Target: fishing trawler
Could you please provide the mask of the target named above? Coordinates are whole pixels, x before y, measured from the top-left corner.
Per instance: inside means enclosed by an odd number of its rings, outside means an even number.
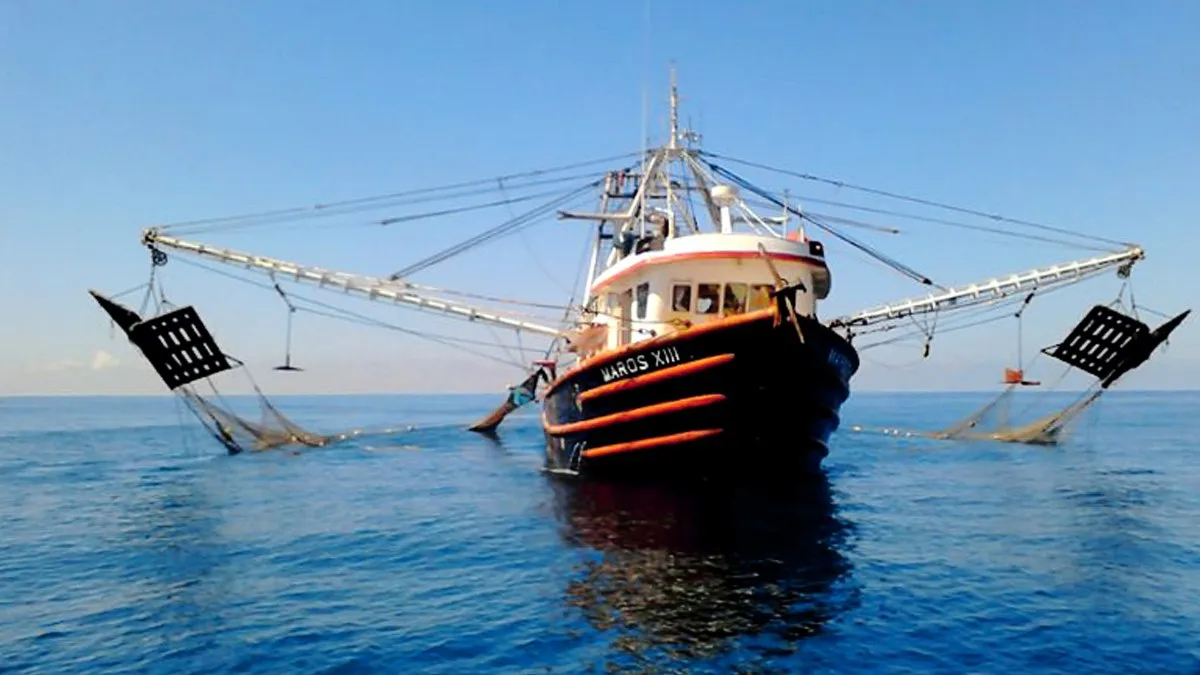
[[[548,471],[567,474],[632,478],[717,477],[740,472],[793,476],[819,471],[861,361],[854,340],[907,325],[922,317],[995,311],[1000,317],[1040,293],[1115,270],[1123,279],[1145,254],[1137,245],[1078,235],[1107,248],[1102,254],[956,287],[946,287],[841,231],[831,216],[819,217],[732,171],[727,164],[772,169],[698,149],[699,135],[680,128],[677,90],[672,72],[667,141],[537,207],[387,276],[342,273],[197,242],[186,235],[313,218],[354,217],[368,210],[477,195],[498,187],[503,199],[373,221],[384,226],[512,204],[546,196],[530,190],[577,177],[561,175],[595,162],[330,204],[149,228],[141,236],[152,257],[147,299],[158,298],[156,270],[166,264],[169,252],[267,275],[288,309],[288,371],[292,314],[326,306],[284,289],[284,284],[304,284],[543,339],[538,356],[515,364],[525,372],[497,410],[469,428],[491,434],[511,411],[539,400]],[[174,309],[146,319],[99,293],[97,299],[198,417],[231,452],[290,444],[325,445],[357,434],[319,435],[304,431],[264,401],[264,421],[256,425],[234,414],[192,384],[245,364],[224,354],[192,308]],[[577,297],[560,306],[422,285],[412,280],[422,270],[523,228],[542,216],[591,224],[586,280]],[[828,236],[934,292],[822,321],[818,306],[832,294],[833,278],[822,237]],[[1148,355],[1167,335],[1130,329],[1103,364],[1078,358],[1072,363],[1101,378],[1131,368],[1132,353]],[[784,175],[907,200],[898,195],[778,169]],[[1047,226],[986,215],[992,232],[999,223],[1043,228],[1033,239],[1045,239]],[[600,205],[594,210],[571,209],[572,202],[598,188]],[[1099,328],[1098,345],[1112,320],[1139,322],[1120,314]],[[922,324],[926,357],[934,329]],[[562,312],[557,317],[529,318],[536,310]],[[364,318],[346,309],[332,318]],[[420,337],[417,330],[390,323],[390,327]],[[457,338],[426,334],[442,344]]]
[[[816,319],[817,303],[831,292],[831,275],[821,242],[809,238],[802,227],[788,230],[788,217],[762,218],[742,206],[737,187],[714,176],[680,141],[676,92],[673,86],[668,145],[650,154],[637,175],[614,174],[605,181],[604,210],[596,213],[563,212],[561,217],[599,222],[592,254],[606,258],[591,267],[580,325],[566,340],[577,361],[562,373],[550,377],[544,396],[543,424],[550,468],[571,472],[649,476],[729,471],[733,463],[793,472],[813,470],[826,454],[829,435],[838,426],[840,405],[846,400],[859,357],[849,342]],[[711,221],[706,231],[682,202],[692,185]],[[693,179],[684,183],[673,178],[673,164]],[[734,231],[735,222],[748,226],[749,232]]]

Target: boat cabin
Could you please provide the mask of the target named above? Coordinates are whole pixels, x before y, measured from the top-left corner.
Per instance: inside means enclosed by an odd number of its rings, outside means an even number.
[[[589,308],[594,329],[587,344],[580,344],[582,354],[619,347],[638,341],[743,314],[769,308],[776,279],[758,247],[762,246],[779,274],[790,284],[801,282],[804,288],[796,295],[796,312],[815,317],[817,300],[827,297],[830,289],[830,274],[826,265],[822,245],[797,233],[787,238],[745,233],[707,232],[678,237],[652,236],[614,247],[611,263],[591,282]]]

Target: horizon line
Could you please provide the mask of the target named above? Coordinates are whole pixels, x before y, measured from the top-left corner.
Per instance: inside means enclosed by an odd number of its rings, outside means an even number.
[[[326,398],[369,396],[467,396],[504,395],[502,391],[425,391],[376,392],[343,392],[339,393],[317,392],[296,392],[271,394],[266,398],[287,398],[291,397]],[[169,392],[153,393],[0,393],[0,399],[31,398],[153,398],[170,397],[175,393]],[[1000,394],[1003,389],[869,389],[852,393],[851,397],[865,395],[910,394]],[[1199,388],[1160,388],[1114,389],[1106,390],[1112,393],[1200,393]],[[1077,394],[1087,392],[1086,388],[1071,389],[1038,390],[1042,393],[1050,393]],[[259,395],[252,392],[221,394],[228,397],[253,397]]]

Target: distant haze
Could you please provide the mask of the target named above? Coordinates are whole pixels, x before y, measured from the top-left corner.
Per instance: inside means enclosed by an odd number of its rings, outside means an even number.
[[[501,396],[507,385],[516,384],[521,373],[498,364],[482,363],[452,356],[440,358],[348,360],[344,362],[298,362],[307,370],[297,373],[273,372],[274,360],[252,366],[252,374],[268,394],[327,394],[424,392],[435,393],[496,393]],[[155,373],[130,348],[110,347],[101,354],[37,369],[8,364],[0,367],[0,395],[51,394],[156,394],[168,392]],[[852,391],[999,391],[1004,363],[964,362],[959,364],[917,363],[896,366],[866,361],[852,382]],[[1167,356],[1155,358],[1119,382],[1118,389],[1200,390],[1200,362]],[[238,371],[219,374],[213,378],[223,392],[249,392],[246,378]],[[1080,375],[1073,375],[1062,383],[1063,388],[1078,389],[1090,380]],[[1053,373],[1056,380],[1060,367],[1041,371]],[[1051,379],[1045,382],[1046,389],[1055,382]]]

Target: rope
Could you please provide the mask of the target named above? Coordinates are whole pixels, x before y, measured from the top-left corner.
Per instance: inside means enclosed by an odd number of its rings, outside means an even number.
[[[532,259],[535,264],[545,277],[549,281],[560,290],[569,295],[572,291],[569,289],[564,288],[563,284],[543,265],[541,260],[526,237],[524,231],[518,231],[519,239]],[[497,180],[498,188],[503,196],[506,194],[505,188],[502,180]],[[517,216],[510,207],[507,209],[511,220]]]
[[[283,367],[285,369],[292,369],[291,365],[293,322],[297,308],[291,301],[280,285],[275,279],[274,273],[270,274],[273,284],[275,290],[284,302],[288,310],[285,345],[285,361]]]
[[[409,206],[431,202],[441,202],[494,192],[493,188],[465,191],[460,193],[413,198],[386,204],[317,212],[300,217],[275,217],[206,226],[164,229],[163,231],[179,236],[239,231],[258,227],[352,215],[359,213],[403,206]],[[556,189],[490,201],[437,210],[406,214],[379,219],[348,222],[326,223],[329,227],[368,227],[377,228],[442,216],[484,210],[508,204],[529,201],[553,196],[561,192],[561,187]],[[595,172],[591,172],[526,183],[515,187],[521,189],[542,185],[568,183],[595,177]]]
[[[1036,290],[1029,293],[1022,303],[1020,307],[1014,315],[1017,321],[1017,337],[1018,359],[1017,358],[1018,369],[1024,369],[1023,354],[1023,313],[1030,303],[1036,294]]]
[[[975,321],[966,322],[967,319],[1003,309],[1014,300],[1010,298],[1007,303],[1000,303],[966,311],[961,316],[957,317],[958,321],[964,323],[955,323],[951,319],[951,326],[938,329],[940,333],[952,332],[1004,319],[1008,317],[1007,313]],[[918,327],[918,330],[905,333],[892,338],[866,344],[858,348],[860,351],[871,348],[899,342],[914,337],[924,332]],[[877,332],[884,332],[901,328],[895,325],[889,325],[874,331],[866,332],[861,334],[869,334]]]
[[[1127,243],[1072,230],[980,211],[925,199],[852,184],[847,182],[789,170],[721,155],[705,151],[697,151],[700,155],[787,175],[806,180],[889,198],[904,201],[993,220],[1081,238],[1125,248]]]
[[[926,223],[994,234],[1033,241],[1060,245],[1072,248],[1104,252],[1111,252],[1115,250],[1112,246],[1089,245],[1057,238],[1024,233],[992,227],[886,209],[871,207],[840,201],[823,199],[797,194],[795,198],[802,202],[821,204]],[[825,220],[851,226],[863,228],[890,234],[900,234],[901,230],[894,227],[879,225],[838,216],[834,216],[808,211],[809,215],[820,217]],[[761,206],[767,203],[756,203]]]
[[[713,170],[788,212],[808,221],[837,238],[870,256],[880,262],[921,284],[935,286],[945,291],[944,287],[934,283],[930,278],[903,264],[877,251],[871,247],[808,215],[775,198],[768,192],[759,188],[725,168],[715,164],[709,163],[709,167]]]
[[[908,315],[909,319],[925,337],[924,349],[922,358],[928,358],[931,350],[931,343],[935,333],[940,310],[935,310],[932,316],[932,320],[925,317],[919,322],[916,315]]]
[[[482,186],[494,183],[497,177],[464,181],[446,185],[413,189],[325,203],[320,203],[309,206],[281,208],[220,217],[175,222],[160,226],[161,230],[177,230],[181,228],[195,228],[199,226],[213,226],[250,220],[273,219],[291,220],[317,216],[340,209],[373,205],[368,208],[379,208],[395,206],[387,202],[403,198]],[[506,181],[543,175],[627,159],[640,154],[631,152],[618,155],[542,169],[509,174],[498,178]]]
[[[375,222],[379,225],[385,226],[424,219],[502,206],[508,207],[514,204],[552,196],[560,194],[560,190],[553,190],[515,197],[508,197],[498,200],[446,209],[386,218]]]
[[[1012,304],[1021,301],[1021,296],[1010,295],[991,300],[976,307],[962,310],[959,315],[959,319],[975,316],[1008,307]],[[1075,284],[1084,281],[1082,277],[1062,282],[1057,286],[1045,289],[1035,289],[1035,291],[1042,296],[1069,288]],[[871,328],[865,328],[854,335],[867,335],[882,332],[887,332],[900,327],[894,324],[884,324]],[[1002,315],[992,320],[997,320],[1006,317]]]
[[[411,275],[462,253],[486,242],[500,237],[528,226],[537,218],[555,210],[581,194],[599,186],[602,181],[592,181],[560,197],[477,235],[426,258],[390,275],[390,280],[398,280]]]
[[[305,307],[297,307],[297,310],[320,316],[366,325],[385,328],[461,350],[505,365],[523,367],[522,365],[482,352],[462,346],[467,344],[495,347],[494,343],[473,340],[425,332],[407,328],[313,299],[292,293],[290,297],[294,300],[324,308],[330,311],[324,312]],[[180,259],[183,263],[238,281],[270,291],[274,290],[272,285],[249,279],[190,260]]]

